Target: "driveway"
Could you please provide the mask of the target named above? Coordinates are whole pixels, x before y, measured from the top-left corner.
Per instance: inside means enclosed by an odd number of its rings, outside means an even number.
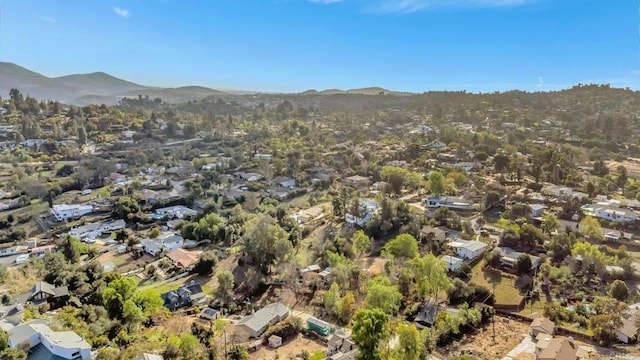
[[[524,353],[535,354],[536,344],[535,340],[528,334],[524,336],[524,337],[520,344],[513,348],[506,356],[501,359],[504,360],[512,360],[518,355],[524,352]]]

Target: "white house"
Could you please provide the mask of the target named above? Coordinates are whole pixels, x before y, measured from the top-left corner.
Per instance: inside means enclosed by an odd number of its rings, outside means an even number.
[[[516,267],[518,259],[521,255],[526,253],[517,252],[513,249],[509,247],[497,247],[501,253],[501,265],[508,267]],[[537,268],[540,264],[540,257],[535,256],[527,253],[531,261],[531,270]]]
[[[444,255],[440,257],[440,258],[447,267],[447,268],[450,272],[454,272],[458,270],[462,265],[463,264],[463,260],[457,257],[452,256],[448,255]]]
[[[467,199],[459,197],[445,196],[434,196],[421,200],[430,208],[436,208],[445,207],[454,210],[473,210],[473,202]]]
[[[75,227],[69,230],[69,236],[76,238],[82,241],[88,239],[94,239],[102,234],[102,227],[100,223],[91,223]]]
[[[174,206],[163,208],[157,209],[155,213],[162,215],[166,215],[170,218],[182,219],[186,217],[191,217],[197,215],[197,211],[191,209],[181,205]]]
[[[55,217],[57,221],[63,221],[68,219],[77,218],[90,213],[93,212],[93,206],[84,204],[74,204],[70,205],[66,204],[62,204],[58,205],[54,205],[49,211]]]
[[[379,204],[375,201],[371,200],[365,200],[360,202],[360,212],[359,216],[354,215],[349,213],[345,214],[345,222],[352,225],[357,225],[361,227],[365,225],[368,221],[372,219],[373,215],[377,212],[379,208]]]
[[[603,206],[594,206],[593,211],[593,215],[598,218],[604,219],[609,221],[620,222],[626,223],[631,222],[638,220],[638,214],[631,210],[613,206],[601,205]]]
[[[442,150],[447,148],[447,145],[444,143],[438,140],[435,140],[427,144],[421,146],[422,148],[432,150]]]
[[[181,247],[184,245],[184,241],[183,237],[177,234],[172,233],[168,233],[161,236],[155,239],[144,239],[141,243],[143,250],[149,254],[154,257],[158,255],[164,250],[168,251],[176,249]]]
[[[69,236],[76,238],[80,240],[95,239],[103,233],[110,233],[108,232],[124,229],[126,225],[125,221],[121,219],[111,221],[99,223],[91,223],[75,227],[69,230]]]
[[[78,359],[87,360],[91,358],[91,346],[81,337],[73,331],[63,331],[57,332],[48,327],[44,321],[38,320],[16,326],[8,331],[9,339],[9,346],[15,349],[19,349],[23,348],[32,349],[42,344],[40,351],[43,356],[50,355],[46,358],[52,358],[57,357],[65,359]]]
[[[456,253],[461,259],[472,260],[477,258],[483,254],[487,250],[488,246],[484,243],[479,241],[467,241],[459,239],[448,243],[446,245],[454,249]]]

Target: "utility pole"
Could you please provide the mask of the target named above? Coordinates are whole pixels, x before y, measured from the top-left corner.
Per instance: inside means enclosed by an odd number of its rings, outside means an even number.
[[[494,345],[496,343],[495,338],[495,312],[496,314],[495,305],[495,291],[496,285],[494,282],[493,287],[494,306],[493,309],[492,318],[493,336],[492,336]]]
[[[229,359],[228,358],[227,344],[226,329],[223,330],[224,338],[224,346],[225,356],[225,360]]]

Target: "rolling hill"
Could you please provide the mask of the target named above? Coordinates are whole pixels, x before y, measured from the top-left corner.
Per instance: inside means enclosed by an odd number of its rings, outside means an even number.
[[[17,88],[24,94],[40,99],[57,100],[67,104],[84,105],[95,103],[115,104],[118,100],[124,97],[134,97],[147,95],[151,98],[160,97],[163,101],[171,103],[179,103],[191,100],[201,100],[209,96],[225,94],[224,92],[200,86],[189,86],[174,88],[162,88],[145,86],[124,80],[102,72],[97,72],[86,74],[76,74],[51,78],[12,63],[0,62],[0,95],[6,98],[11,88]]]

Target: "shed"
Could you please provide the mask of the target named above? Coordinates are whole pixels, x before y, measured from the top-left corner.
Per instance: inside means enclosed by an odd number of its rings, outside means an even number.
[[[314,317],[311,317],[307,319],[307,325],[308,329],[314,331],[319,334],[323,336],[328,336],[331,330],[331,326],[327,323]]]
[[[271,335],[268,339],[268,343],[271,348],[276,348],[282,345],[282,338],[279,336],[275,335]]]

